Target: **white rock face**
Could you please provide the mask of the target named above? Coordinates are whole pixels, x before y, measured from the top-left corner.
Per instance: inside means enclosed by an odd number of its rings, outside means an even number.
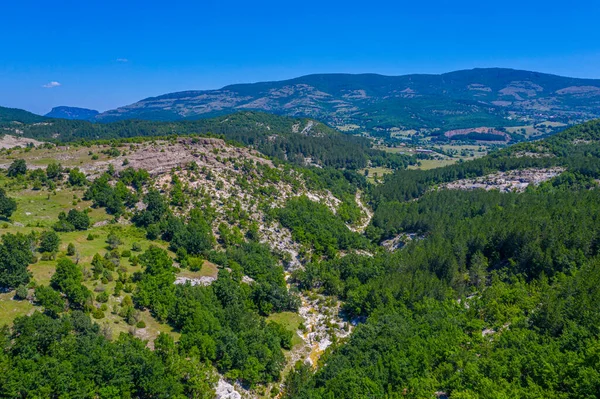
[[[192,286],[200,285],[205,286],[212,284],[212,282],[216,280],[216,278],[215,277],[207,276],[203,276],[199,278],[177,277],[175,283],[175,284],[182,285],[184,285],[189,282]]]
[[[215,391],[217,399],[241,399],[241,394],[235,391],[234,387],[222,378],[218,382],[217,386]]]

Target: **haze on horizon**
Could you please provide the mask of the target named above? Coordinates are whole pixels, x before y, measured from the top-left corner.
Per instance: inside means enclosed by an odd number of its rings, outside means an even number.
[[[188,0],[161,6],[154,2],[118,2],[110,0],[100,3],[23,1],[4,5],[5,15],[21,15],[25,18],[7,18],[0,28],[5,39],[0,54],[0,105],[25,109],[43,115],[55,106],[65,105],[107,110],[148,97],[176,91],[219,88],[228,84],[287,79],[313,73],[378,73],[388,75],[415,73],[439,73],[478,67],[507,67],[575,77],[600,78],[600,36],[595,21],[600,5],[591,1],[572,2],[568,8],[551,2],[507,0],[500,6],[471,0],[458,2],[435,0],[422,4],[374,1],[366,9],[361,1],[305,1],[300,8],[270,0],[251,4],[239,1],[203,1],[201,5]]]

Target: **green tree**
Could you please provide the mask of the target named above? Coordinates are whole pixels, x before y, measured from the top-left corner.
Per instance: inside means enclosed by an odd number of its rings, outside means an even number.
[[[13,213],[17,208],[17,204],[15,200],[7,196],[4,189],[0,188],[0,216],[9,219]]]
[[[84,173],[82,172],[77,168],[74,168],[70,170],[68,180],[71,185],[76,186],[83,186],[87,184],[87,179]]]
[[[15,293],[15,299],[19,300],[23,300],[27,299],[28,293],[27,287],[26,286],[21,284],[21,285],[18,286]]]
[[[51,284],[53,288],[65,294],[65,295],[69,301],[69,307],[82,309],[86,303],[92,296],[91,292],[86,287],[82,285],[83,279],[82,273],[79,267],[68,258],[63,258],[58,260],[56,270],[51,279]]]
[[[34,294],[36,303],[44,308],[45,313],[52,317],[57,317],[60,313],[64,311],[66,306],[65,302],[60,293],[49,287],[42,285],[36,288]]]
[[[86,211],[79,211],[75,209],[71,209],[68,214],[66,218],[67,221],[74,226],[74,228],[81,231],[89,229],[90,223],[90,219]]]
[[[45,231],[40,235],[39,250],[41,252],[45,252],[50,253],[58,251],[60,243],[60,238],[56,232],[52,231]]]
[[[23,159],[15,159],[9,167],[7,173],[8,177],[15,177],[19,176],[24,175],[27,173],[27,165],[25,160]]]
[[[62,166],[58,163],[53,162],[49,163],[46,169],[46,175],[48,179],[52,179],[52,180],[56,179],[60,177],[63,171]]]
[[[0,246],[0,288],[9,289],[13,289],[21,285],[26,285],[30,279],[30,275],[27,269],[28,265],[32,262],[33,257],[30,249],[33,237],[24,235],[19,233],[15,234],[7,233],[2,236],[2,243]]]

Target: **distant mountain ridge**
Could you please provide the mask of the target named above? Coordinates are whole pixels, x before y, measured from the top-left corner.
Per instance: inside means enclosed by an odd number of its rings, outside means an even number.
[[[15,124],[25,124],[44,122],[47,118],[21,109],[4,107],[0,107],[0,125]]]
[[[57,118],[73,120],[93,120],[99,113],[98,111],[90,109],[77,107],[63,106],[54,107],[49,113],[44,116],[51,118]]]
[[[387,135],[399,130],[422,129],[431,131],[483,127],[501,127],[521,125],[525,123],[552,120],[570,124],[600,117],[600,80],[572,78],[534,72],[496,68],[487,68],[452,72],[438,75],[422,75],[386,76],[374,74],[318,74],[280,81],[230,85],[217,90],[184,91],[144,99],[136,103],[99,114],[95,120],[103,122],[131,119],[160,120],[167,121],[204,118],[227,114],[242,110],[254,110],[290,116],[315,118],[342,130],[355,132],[366,130],[373,134]]]

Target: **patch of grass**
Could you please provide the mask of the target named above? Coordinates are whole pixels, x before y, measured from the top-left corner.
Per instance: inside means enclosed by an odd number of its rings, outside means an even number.
[[[26,151],[23,149],[13,149],[10,154],[0,154],[0,163],[10,163],[12,160],[20,158],[25,159],[28,165],[45,168],[49,163],[54,162],[60,163],[65,167],[80,167],[85,164],[107,160],[108,156],[99,152],[106,146],[95,145],[88,147],[82,147],[71,145],[51,149],[41,148],[36,148]],[[92,161],[92,156],[88,154],[90,151],[98,155],[99,158],[95,161]]]
[[[50,280],[55,271],[56,261],[38,261],[37,263],[30,265],[28,269],[32,274],[33,280],[39,285],[44,285],[48,286],[50,284]]]
[[[212,277],[216,278],[219,270],[217,265],[206,260],[205,260],[202,267],[200,271],[194,272],[187,269],[182,269],[177,275],[181,277],[189,278]]]
[[[507,132],[512,133],[523,134],[528,138],[534,136],[536,136],[542,133],[532,125],[523,125],[525,126],[521,126],[507,127],[506,130]]]
[[[379,150],[384,151],[390,153],[411,154],[412,152],[410,149],[404,146],[395,147],[379,146],[374,147]]]
[[[441,167],[451,165],[458,161],[455,159],[435,159],[431,160],[420,160],[421,165],[412,165],[407,168],[413,170],[419,169],[422,170],[427,170]]]
[[[299,314],[291,312],[272,313],[267,319],[267,321],[272,321],[285,326],[285,328],[293,333],[292,342],[292,347],[302,344],[303,342],[301,338],[297,333],[300,325],[303,321],[302,317]]]
[[[0,327],[7,324],[12,324],[13,320],[17,317],[27,315],[35,309],[35,306],[26,300],[18,301],[13,299],[15,291],[0,294]]]
[[[367,179],[371,182],[375,182],[376,178],[379,179],[383,177],[384,175],[388,174],[393,173],[393,170],[388,168],[382,167],[374,167],[372,168],[367,168],[359,170],[358,173],[364,175],[366,170],[367,171],[368,171]]]

